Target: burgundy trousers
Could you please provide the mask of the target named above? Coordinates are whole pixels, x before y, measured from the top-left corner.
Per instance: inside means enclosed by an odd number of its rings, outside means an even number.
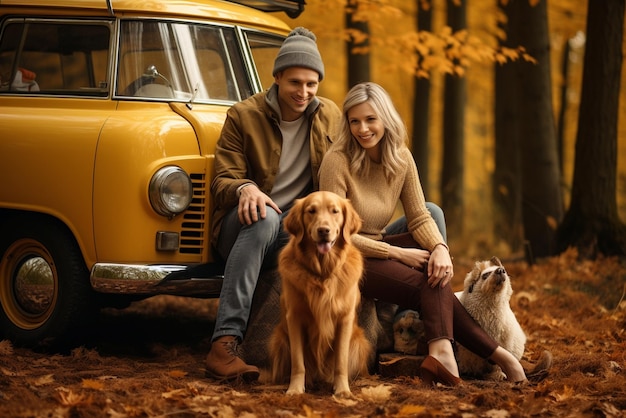
[[[398,305],[403,308],[417,311],[424,324],[426,341],[429,342],[444,338],[458,342],[477,355],[485,359],[491,356],[499,344],[489,336],[476,322],[458,300],[454,294],[450,284],[442,288],[438,286],[432,289],[427,282],[427,265],[420,269],[414,269],[396,260],[386,260],[366,257],[364,279],[362,286],[362,294],[367,297]],[[385,236],[383,240],[395,246],[410,248],[421,248],[408,232],[403,234]]]

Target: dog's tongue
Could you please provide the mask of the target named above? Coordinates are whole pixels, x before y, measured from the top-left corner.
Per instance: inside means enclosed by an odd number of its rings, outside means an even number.
[[[329,252],[331,250],[332,244],[329,242],[319,242],[317,245],[318,252],[321,254],[325,254]]]

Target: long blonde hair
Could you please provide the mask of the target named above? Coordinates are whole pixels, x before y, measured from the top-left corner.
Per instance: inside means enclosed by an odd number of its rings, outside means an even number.
[[[349,110],[355,106],[367,102],[371,105],[377,115],[383,123],[385,131],[380,142],[381,150],[381,161],[386,178],[389,182],[404,163],[399,151],[406,143],[408,137],[406,127],[387,92],[378,84],[371,82],[363,82],[352,87],[345,97],[343,105],[343,116],[338,136],[337,145],[347,156],[351,157],[350,168],[351,172],[366,175],[370,168],[370,160],[367,156],[365,150],[351,134],[348,116]]]

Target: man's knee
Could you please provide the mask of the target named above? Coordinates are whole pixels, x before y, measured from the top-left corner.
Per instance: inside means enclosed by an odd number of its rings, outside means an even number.
[[[280,216],[274,209],[268,206],[266,209],[266,214],[265,218],[261,218],[260,211],[258,215],[259,217],[257,222],[255,222],[248,226],[248,228],[255,229],[259,231],[268,233],[273,234],[277,234],[280,229],[280,222],[281,224]]]
[[[245,234],[245,241],[256,241],[259,246],[269,246],[278,238],[281,225],[280,215],[273,209],[267,206],[266,216],[251,224],[251,225],[244,225],[240,232],[240,237]]]

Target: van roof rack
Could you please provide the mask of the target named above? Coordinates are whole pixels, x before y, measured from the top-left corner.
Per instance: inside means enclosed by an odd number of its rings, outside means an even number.
[[[291,18],[297,18],[304,10],[305,0],[229,0],[229,1],[247,6],[259,10],[266,12],[278,12],[283,11]]]

